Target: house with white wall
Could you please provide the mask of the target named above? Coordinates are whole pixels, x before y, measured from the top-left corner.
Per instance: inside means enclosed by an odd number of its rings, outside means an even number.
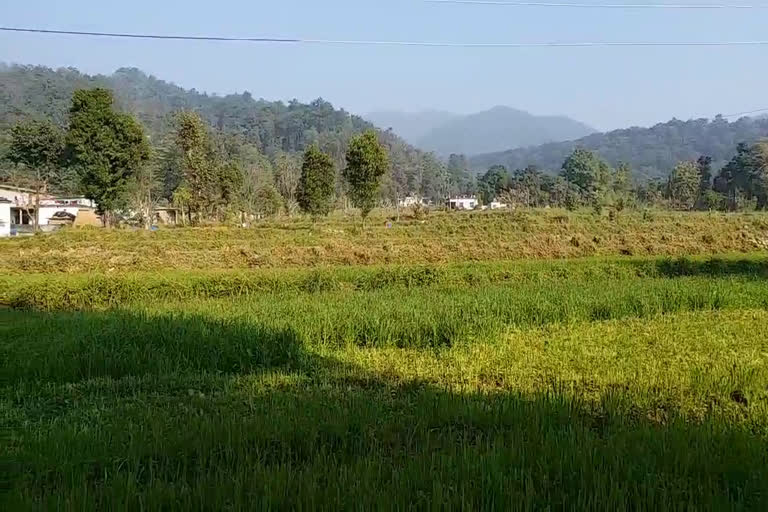
[[[12,202],[9,200],[4,198],[0,198],[0,237],[6,237],[10,236],[11,232],[11,208]]]
[[[18,231],[29,231],[34,223],[34,212],[36,208],[36,195],[35,190],[31,189],[6,185],[0,185],[0,200],[8,201],[9,211],[9,222],[8,234],[15,232],[10,226],[18,227]],[[39,227],[45,231],[55,229],[62,224],[52,220],[57,213],[64,212],[76,218],[82,210],[95,210],[95,202],[83,197],[57,197],[47,194],[41,194],[39,208]]]
[[[478,200],[474,197],[457,197],[448,199],[445,204],[448,209],[457,210],[471,210],[475,209],[479,205]]]

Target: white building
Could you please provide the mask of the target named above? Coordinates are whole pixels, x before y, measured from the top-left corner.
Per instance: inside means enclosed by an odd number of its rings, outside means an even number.
[[[500,209],[504,209],[508,207],[508,205],[504,203],[502,203],[498,201],[494,201],[490,203],[489,207],[491,210]]]
[[[34,217],[36,198],[34,189],[30,189],[5,185],[0,185],[0,215],[5,215],[7,210],[7,218],[8,228],[0,227],[0,236],[7,236],[14,232],[31,232],[31,227],[34,223]],[[39,227],[45,231],[55,229],[61,225],[60,221],[50,222],[58,212],[64,212],[76,218],[81,210],[95,210],[95,203],[83,197],[56,197],[46,194],[40,194]]]
[[[448,209],[459,210],[471,210],[475,209],[478,205],[478,200],[474,197],[468,197],[466,198],[451,198],[447,200],[445,204]]]
[[[0,237],[6,237],[10,236],[11,232],[11,208],[12,202],[9,200],[4,198],[0,198]]]

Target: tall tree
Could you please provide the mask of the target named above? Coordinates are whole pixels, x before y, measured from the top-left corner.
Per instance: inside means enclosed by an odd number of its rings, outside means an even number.
[[[331,211],[335,187],[336,175],[332,158],[323,152],[315,145],[311,145],[304,154],[302,169],[297,191],[297,200],[301,210],[315,217],[322,215],[327,215]]]
[[[765,164],[764,153],[765,143],[759,143],[752,146],[742,143],[737,146],[737,153],[721,170],[715,181],[715,190],[728,197],[728,205],[730,209],[738,209],[741,199],[755,200],[757,208],[764,209],[768,204],[768,169]]]
[[[66,138],[66,148],[69,164],[77,170],[86,196],[96,202],[98,212],[102,215],[105,225],[111,225],[113,212],[120,204],[129,180],[135,173],[150,157],[150,146],[140,124],[130,115],[113,110],[113,95],[108,89],[98,89],[80,90],[74,92],[70,114],[69,129]]]
[[[182,155],[183,180],[189,192],[189,200],[188,207],[191,215],[195,214],[195,219],[198,223],[209,214],[214,204],[218,183],[216,172],[211,156],[212,150],[207,126],[199,114],[195,112],[184,111],[179,113],[177,118],[176,143],[180,150]]]
[[[465,155],[455,154],[451,154],[448,160],[447,171],[451,195],[468,195],[475,192],[476,184],[473,178],[468,171],[469,165]]]
[[[293,155],[283,152],[279,152],[274,159],[274,167],[275,183],[276,187],[284,201],[286,212],[290,214],[295,204],[297,189],[301,173],[301,164]]]
[[[593,152],[580,148],[576,148],[563,163],[561,175],[569,182],[579,188],[583,200],[590,204],[595,205],[601,203],[611,178],[611,171],[609,166]]]
[[[61,176],[61,163],[64,144],[64,136],[58,127],[49,122],[30,120],[15,125],[11,131],[11,141],[7,157],[12,162],[16,164],[23,164],[27,169],[28,183],[35,191],[34,224],[34,231],[38,232],[39,226],[40,194],[47,192],[50,183]]]
[[[505,166],[497,165],[493,165],[478,181],[478,189],[484,204],[488,204],[494,200],[504,191],[509,189],[511,179],[508,171]]]
[[[677,163],[671,174],[668,183],[668,194],[673,206],[680,209],[689,210],[694,207],[699,197],[701,178],[699,166],[695,162],[689,161]]]
[[[708,189],[712,188],[712,157],[705,155],[701,155],[697,161],[697,165],[701,179],[700,184],[700,191],[702,194]]]
[[[379,143],[375,131],[371,130],[351,139],[346,155],[347,166],[342,173],[349,187],[348,193],[353,205],[359,208],[364,220],[378,202],[381,179],[386,173],[389,167],[389,162],[386,149]]]

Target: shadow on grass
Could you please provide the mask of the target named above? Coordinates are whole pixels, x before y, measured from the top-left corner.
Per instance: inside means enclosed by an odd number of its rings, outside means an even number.
[[[768,256],[765,260],[745,259],[727,259],[713,258],[705,260],[693,260],[686,258],[666,259],[656,262],[656,268],[663,277],[680,277],[693,276],[722,277],[735,276],[759,278],[768,278]]]
[[[146,316],[122,312],[35,314],[0,310],[6,326],[0,346],[0,377],[5,384],[0,413],[9,439],[5,456],[6,509],[41,508],[90,509],[363,509],[602,509],[765,509],[768,504],[768,445],[760,419],[731,423],[714,415],[700,422],[687,422],[666,402],[662,420],[636,408],[627,389],[607,389],[600,403],[589,403],[555,386],[539,393],[456,391],[430,383],[403,379],[395,372],[374,372],[335,358],[318,356],[294,331],[187,316]],[[747,424],[764,433],[752,433]]]

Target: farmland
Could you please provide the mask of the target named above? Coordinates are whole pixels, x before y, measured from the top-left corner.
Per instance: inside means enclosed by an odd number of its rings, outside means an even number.
[[[397,509],[713,509],[764,510],[768,504],[768,238],[768,217],[760,214],[698,214],[625,212],[617,218],[556,211],[438,215],[392,221],[375,216],[364,229],[355,219],[269,221],[256,228],[162,229],[156,232],[83,230],[0,242],[0,387],[0,473],[2,509]]]
[[[603,256],[681,256],[738,252],[742,253],[768,249],[768,216],[761,213],[726,214],[718,213],[679,213],[655,210],[622,212],[612,221],[608,215],[597,216],[587,212],[570,212],[559,209],[510,212],[433,213],[419,218],[405,212],[397,222],[395,213],[373,215],[363,230],[358,216],[337,214],[314,223],[306,218],[265,221],[250,229],[214,228],[162,229],[156,232],[137,230],[73,230],[45,237],[4,240],[1,244],[0,272],[61,273],[131,271],[238,269],[429,263],[453,263],[508,260],[532,260]]]

